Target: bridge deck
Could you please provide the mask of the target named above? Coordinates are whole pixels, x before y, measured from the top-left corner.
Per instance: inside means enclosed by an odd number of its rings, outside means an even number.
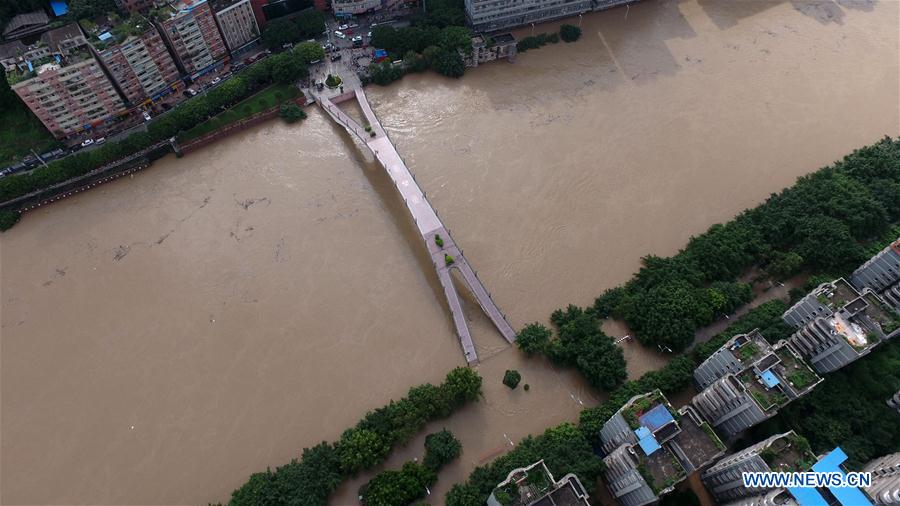
[[[388,173],[413,218],[430,254],[444,292],[467,362],[472,363],[477,361],[477,355],[465,317],[460,300],[451,275],[451,270],[456,269],[460,272],[462,279],[475,296],[480,306],[506,340],[511,343],[515,340],[515,333],[452,238],[387,135],[371,108],[363,91],[357,88],[354,93],[374,136],[345,113],[326,96],[317,97],[317,102],[331,117],[360,139],[373,153]],[[435,235],[440,235],[444,246],[437,246],[435,239]],[[354,96],[346,92],[339,100],[348,100]],[[446,255],[452,256],[453,262],[447,266]]]

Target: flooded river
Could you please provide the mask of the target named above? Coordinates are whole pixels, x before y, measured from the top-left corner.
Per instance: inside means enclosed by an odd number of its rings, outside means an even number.
[[[285,463],[305,446],[333,439],[365,413],[424,381],[439,382],[448,369],[465,364],[433,272],[397,195],[371,157],[315,110],[301,126],[272,122],[180,159],[165,158],[146,171],[29,214],[0,240],[2,496],[2,504],[199,504],[224,500],[251,472]],[[468,258],[516,329],[568,303],[588,304],[604,289],[627,280],[645,254],[671,255],[694,235],[859,146],[900,133],[899,4],[891,1],[781,2],[689,0],[652,1],[583,18],[583,40],[520,54],[516,64],[488,64],[455,81],[425,74],[367,92],[374,109]],[[599,400],[576,376],[509,348],[471,302],[467,308],[485,376],[485,399],[441,423],[462,439],[464,455],[441,474],[432,503],[475,465],[507,449],[526,434],[576,417],[581,407]],[[660,366],[664,358],[625,342],[632,375]],[[505,369],[517,368],[532,391],[510,391],[499,383]],[[391,458],[390,466],[422,454],[422,436]],[[340,489],[334,504],[351,504],[363,476]]]

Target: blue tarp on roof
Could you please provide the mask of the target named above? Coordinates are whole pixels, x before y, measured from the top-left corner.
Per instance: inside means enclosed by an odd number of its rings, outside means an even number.
[[[634,431],[636,436],[638,437],[638,442],[645,454],[649,456],[661,448],[657,441],[647,427],[642,426]]]
[[[639,417],[640,424],[654,432],[674,420],[671,414],[665,405],[659,404],[644,414]]]
[[[835,496],[842,505],[847,506],[856,506],[871,505],[871,503],[865,495],[856,487],[828,487],[830,492]],[[848,457],[840,447],[836,447],[811,468],[813,471],[822,473],[839,472],[843,473],[840,466]]]
[[[98,39],[102,41],[105,41],[113,37],[111,33],[107,31],[108,32],[104,32],[99,35],[98,34]]]
[[[779,384],[780,382],[776,376],[769,370],[765,370],[760,376],[764,383],[769,389]]]
[[[67,14],[69,10],[67,5],[65,1],[59,0],[55,0],[50,2],[51,7],[53,11],[54,15],[58,17]]]

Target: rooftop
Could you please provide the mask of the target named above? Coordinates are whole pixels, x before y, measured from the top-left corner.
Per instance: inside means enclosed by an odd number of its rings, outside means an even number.
[[[770,444],[759,452],[759,456],[763,459],[772,471],[779,472],[797,472],[809,470],[815,462],[815,456],[811,451],[808,441],[803,437],[791,432],[782,437],[774,439]]]
[[[32,12],[19,14],[10,20],[4,28],[3,33],[3,38],[12,38],[24,36],[32,33],[36,33],[43,29],[48,24],[49,19],[46,13],[42,10]]]
[[[587,506],[587,494],[580,482],[572,473],[567,475],[556,482],[542,460],[525,467],[512,470],[508,475],[506,480],[497,485],[488,500],[489,506]]]
[[[133,37],[138,37],[153,27],[148,19],[140,15],[135,14],[124,20],[114,14],[107,17],[99,24],[95,24],[91,22],[83,22],[84,28],[90,39],[91,44],[98,50],[102,50],[114,45],[122,43]]]

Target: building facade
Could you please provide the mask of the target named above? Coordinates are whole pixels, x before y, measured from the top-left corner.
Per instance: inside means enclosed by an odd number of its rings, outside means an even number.
[[[250,0],[219,0],[213,2],[212,7],[222,36],[229,51],[233,52],[245,45],[259,38],[261,32]]]
[[[486,503],[489,506],[589,506],[589,496],[581,482],[575,474],[569,473],[557,481],[553,476],[542,460],[526,467],[513,469],[507,476],[506,480],[496,486]]]
[[[121,11],[133,13],[145,13],[157,5],[157,0],[115,0],[116,5]]]
[[[135,105],[172,91],[171,85],[179,80],[178,70],[156,27],[145,18],[134,14],[130,19],[112,29],[113,35],[109,31],[98,34],[102,39],[96,36],[91,38],[91,46],[109,73],[113,78],[118,89],[127,102]]]
[[[462,54],[465,66],[469,68],[478,67],[480,64],[505,58],[510,62],[514,62],[517,54],[517,46],[516,40],[513,35],[506,33],[492,36],[487,36],[482,34],[478,34],[472,37],[472,50],[471,54]]]
[[[335,16],[340,17],[347,17],[352,15],[356,15],[374,11],[382,8],[382,0],[332,0],[331,5]]]
[[[508,29],[533,23],[539,23],[567,17],[576,16],[592,10],[594,6],[591,0],[465,0],[465,8],[469,22],[475,31],[484,32],[489,32]],[[336,1],[332,4],[337,6]]]
[[[195,77],[227,56],[227,49],[218,29],[212,9],[206,0],[183,0],[166,6],[157,12],[155,23],[182,73]]]
[[[47,32],[47,54],[38,58],[26,60],[7,72],[7,79],[12,89],[56,138],[65,138],[113,119],[124,110],[124,103],[114,85],[87,46],[87,40],[76,23]]]

